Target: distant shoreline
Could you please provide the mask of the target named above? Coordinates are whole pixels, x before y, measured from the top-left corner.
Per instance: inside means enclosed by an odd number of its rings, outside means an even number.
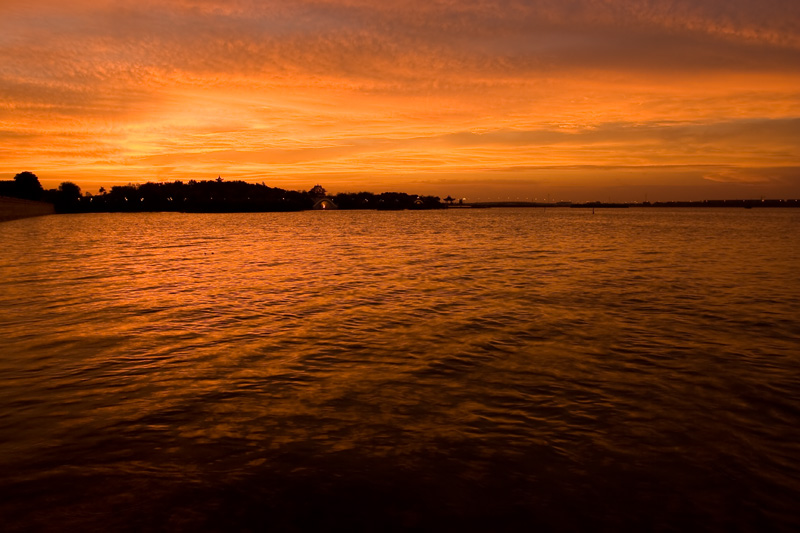
[[[460,209],[525,208],[554,209],[558,208],[597,209],[660,208],[737,208],[741,209],[766,208],[800,208],[800,200],[725,200],[707,201],[635,203],[609,203],[597,202],[576,204],[568,202],[547,203],[533,202],[478,202],[450,205],[443,205],[441,209],[462,210]],[[212,209],[159,210],[149,209],[66,211],[59,213],[52,203],[42,202],[6,197],[0,197],[0,223],[17,219],[57,214],[100,213],[135,213],[158,212],[174,212],[198,214],[223,213],[297,212],[314,210],[312,209],[227,209],[223,206],[217,206]],[[416,209],[357,208],[355,209],[338,209],[342,211],[396,211]]]
[[[795,208],[800,207],[800,199],[751,199],[747,200],[713,200],[691,201],[645,202],[589,202],[583,203],[561,202],[474,202],[467,204],[451,206],[454,207],[491,208],[617,208],[645,207],[662,208],[666,207],[671,208],[679,207],[684,208]]]
[[[61,210],[52,203],[0,196],[0,222],[53,214],[79,213],[156,212],[212,213],[301,212],[315,209],[282,205],[241,205],[221,203],[217,204],[184,205],[179,208],[165,209],[161,206],[142,205],[140,209],[132,202],[123,209],[106,208],[94,209],[88,206],[75,207],[69,210]],[[658,202],[591,202],[583,203],[561,202],[520,202],[516,201],[498,202],[477,202],[453,204],[439,204],[438,209],[536,208],[542,209],[567,208],[590,209],[665,208],[738,208],[742,209],[765,208],[800,208],[800,200],[796,199],[781,200],[771,199],[751,199],[747,200],[714,200]],[[419,210],[419,207],[391,206],[369,207],[338,207],[343,211],[369,210],[382,211]],[[83,203],[91,203],[91,199],[101,199],[85,197]],[[428,211],[430,205],[421,208]]]
[[[82,193],[79,186],[71,182],[62,182],[57,189],[44,190],[35,174],[26,170],[16,175],[13,180],[0,181],[0,221],[56,213],[121,212],[181,212],[204,213],[265,212],[294,212],[310,210],[387,210],[393,211],[486,208],[588,208],[593,209],[642,207],[695,208],[800,208],[800,199],[755,199],[647,202],[605,202],[599,201],[579,203],[568,201],[505,201],[467,202],[465,198],[441,197],[397,192],[372,193],[367,191],[330,194],[319,184],[307,191],[292,191],[260,184],[241,181],[226,181],[219,177],[215,180],[160,182],[111,186],[109,191],[101,187],[98,194]]]

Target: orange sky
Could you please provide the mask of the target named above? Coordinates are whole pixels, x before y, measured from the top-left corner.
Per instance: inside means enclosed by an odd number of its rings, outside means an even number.
[[[319,182],[330,191],[399,191],[476,199],[653,200],[800,196],[800,3],[795,0],[457,0],[227,0],[56,0],[1,0],[0,5],[0,180],[31,169],[47,188],[70,179],[93,193],[99,186],[173,179],[243,179],[291,189],[307,189]]]

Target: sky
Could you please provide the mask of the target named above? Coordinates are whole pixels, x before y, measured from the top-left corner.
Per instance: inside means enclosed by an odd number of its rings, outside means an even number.
[[[26,170],[35,172],[47,189],[69,180],[92,192],[118,184],[197,179],[238,179],[301,191],[320,182],[329,192],[396,191],[482,200],[638,201],[800,197],[800,3],[796,0],[275,0],[0,0],[0,180]]]

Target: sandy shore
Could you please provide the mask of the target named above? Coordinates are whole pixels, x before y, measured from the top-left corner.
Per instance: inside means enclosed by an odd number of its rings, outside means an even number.
[[[0,222],[5,221],[28,217],[55,214],[54,206],[50,203],[33,201],[7,197],[0,197]]]

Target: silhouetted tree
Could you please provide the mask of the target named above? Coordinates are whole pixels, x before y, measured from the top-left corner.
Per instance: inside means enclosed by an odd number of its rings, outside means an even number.
[[[39,200],[42,196],[43,192],[43,188],[40,183],[38,178],[33,172],[25,171],[17,174],[14,178],[17,197],[33,200]]]
[[[446,202],[451,205],[456,200],[449,195],[443,200]]]
[[[376,209],[378,205],[375,194],[367,192],[360,192],[358,193],[338,193],[333,200],[336,205],[341,209]]]
[[[120,185],[111,186],[108,192],[104,187],[99,189],[100,194],[93,197],[88,194],[81,195],[80,187],[72,182],[63,182],[57,190],[46,191],[48,197],[56,206],[56,211],[69,213],[93,211],[111,212],[172,211],[195,212],[234,212],[295,211],[311,209],[318,200],[328,197],[326,192],[319,184],[310,191],[292,191],[239,181],[210,180],[206,181],[189,180],[186,184],[182,181]],[[445,207],[436,196],[421,196],[395,192],[378,193],[338,193],[333,201],[341,209],[368,209],[391,210],[414,209],[437,209]]]
[[[309,190],[308,194],[313,198],[318,198],[327,196],[327,192],[321,185],[317,184],[313,188]]]
[[[338,193],[333,199],[338,208],[343,210],[354,209],[402,210],[403,209],[438,209],[443,207],[438,196],[417,196],[404,193],[390,192],[377,194],[366,192],[360,192],[358,193]]]
[[[62,213],[72,213],[86,210],[81,205],[81,190],[79,186],[72,182],[67,181],[60,184],[54,195],[51,194],[52,201],[55,205],[56,211]]]
[[[81,195],[81,188],[76,184],[72,182],[67,181],[61,183],[58,188],[58,190],[62,198],[66,200],[73,200],[79,198]]]

